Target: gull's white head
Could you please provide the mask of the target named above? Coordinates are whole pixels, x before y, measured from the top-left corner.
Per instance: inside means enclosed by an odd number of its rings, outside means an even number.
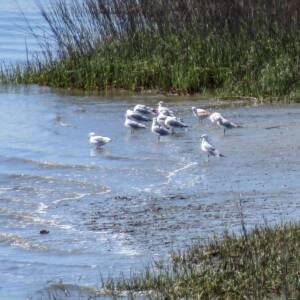
[[[206,134],[204,134],[200,136],[200,138],[205,140],[208,139],[208,135]]]
[[[165,105],[164,104],[164,102],[163,101],[159,101],[158,105],[161,106]]]
[[[94,132],[90,132],[88,136],[89,138],[96,135],[96,133]]]

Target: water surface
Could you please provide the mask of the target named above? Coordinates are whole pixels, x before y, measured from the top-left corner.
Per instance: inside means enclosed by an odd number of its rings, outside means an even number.
[[[40,52],[39,42],[36,39],[31,32],[30,27],[38,34],[42,36],[47,27],[41,16],[37,5],[38,1],[32,0],[23,1],[13,0],[9,1],[5,0],[0,0],[0,62],[3,63],[9,64],[17,62],[24,62],[28,59],[31,59],[36,52]]]
[[[93,97],[68,95],[45,88],[27,87],[8,88],[1,86],[0,91],[0,126],[1,130],[0,163],[0,226],[1,280],[0,299],[19,299],[34,295],[52,282],[63,282],[82,285],[96,285],[100,283],[100,275],[118,277],[121,272],[128,275],[131,269],[138,269],[154,259],[166,258],[170,250],[187,246],[198,237],[204,238],[226,230],[240,230],[240,200],[248,227],[265,222],[272,223],[299,218],[298,202],[300,191],[298,181],[299,175],[299,126],[300,106],[219,106],[217,102],[202,101],[202,104],[213,107],[227,117],[243,124],[245,128],[232,131],[225,137],[220,129],[212,127],[209,123],[201,125],[192,116],[190,107],[196,104],[191,100],[176,101],[167,99],[168,103],[189,125],[189,129],[165,138],[158,144],[149,129],[131,135],[123,125],[125,111],[135,103],[147,103],[154,106],[161,98],[156,96],[116,97]],[[227,156],[223,159],[211,159],[208,163],[199,148],[199,136],[205,132],[210,135],[215,145]],[[91,130],[110,137],[114,140],[99,152],[87,143],[87,135]],[[41,229],[49,229],[50,235],[39,235]]]

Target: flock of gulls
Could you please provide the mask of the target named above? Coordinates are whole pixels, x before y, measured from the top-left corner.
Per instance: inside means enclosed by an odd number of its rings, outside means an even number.
[[[175,133],[175,130],[189,127],[180,118],[175,116],[174,112],[166,106],[164,102],[160,101],[157,108],[153,108],[142,104],[136,104],[132,110],[128,109],[125,114],[125,122],[124,124],[132,133],[137,130],[145,129],[148,127],[143,123],[152,121],[151,132],[157,136],[159,142],[161,137],[171,135]],[[226,130],[236,128],[242,127],[242,126],[230,121],[225,118],[218,112],[212,112],[200,108],[192,107],[193,114],[201,123],[208,118],[211,122],[211,123],[223,129],[224,136],[226,134]],[[201,137],[201,150],[207,154],[208,160],[210,156],[223,157],[224,155],[219,152],[210,142],[207,134],[203,134]],[[97,135],[92,131],[89,135],[89,142],[99,148],[112,141],[112,138]]]

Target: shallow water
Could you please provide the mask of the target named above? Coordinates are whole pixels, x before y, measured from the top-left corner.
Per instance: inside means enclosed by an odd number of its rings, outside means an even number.
[[[0,90],[0,126],[1,130],[0,173],[0,228],[1,278],[0,299],[21,299],[27,296],[41,296],[37,291],[45,289],[51,283],[63,282],[82,285],[100,285],[100,275],[118,277],[122,271],[127,276],[132,268],[137,270],[154,259],[166,258],[169,251],[189,245],[193,239],[207,237],[225,230],[240,230],[240,215],[239,202],[241,201],[246,222],[249,227],[262,222],[274,223],[298,218],[300,189],[298,180],[300,173],[299,105],[289,106],[240,106],[234,107],[220,106],[215,102],[205,101],[201,103],[214,107],[228,118],[242,123],[246,128],[233,130],[224,137],[222,131],[207,124],[201,125],[191,115],[190,107],[195,104],[192,100],[172,101],[167,102],[189,125],[189,129],[165,138],[158,144],[149,129],[131,135],[123,125],[124,111],[135,103],[147,103],[154,106],[158,101],[158,97],[152,96],[103,98],[66,95],[46,88],[28,87],[7,88],[2,86]],[[205,132],[210,134],[215,145],[227,156],[223,159],[211,159],[208,163],[199,148],[199,136]],[[87,135],[90,131],[109,136],[114,140],[99,152],[87,143]],[[41,229],[49,229],[50,235],[39,235]]]
[[[39,1],[31,0],[22,1],[16,0],[0,0],[0,62],[2,63],[9,64],[17,62],[23,62],[31,58],[35,52],[39,52],[40,50],[38,41],[34,38],[30,31],[28,24],[30,24],[37,34],[42,35],[46,28],[45,23],[40,15],[36,3]]]
[[[213,101],[203,100],[201,104],[219,111],[229,118],[243,124],[244,128],[231,131],[225,138],[221,130],[206,124],[200,125],[192,116],[190,108],[196,99],[180,99],[151,96],[88,97],[35,87],[10,87],[0,86],[0,282],[0,299],[47,299],[50,293],[62,299],[62,283],[70,284],[67,288],[74,291],[74,299],[88,299],[88,293],[76,290],[76,286],[100,285],[102,275],[117,278],[122,271],[126,277],[132,269],[139,270],[154,259],[166,259],[169,251],[190,245],[191,241],[199,237],[203,239],[226,230],[239,231],[241,219],[240,203],[248,227],[266,222],[270,224],[299,219],[300,172],[299,105],[282,106],[234,105]],[[135,103],[146,103],[154,106],[162,98],[190,125],[189,129],[165,138],[158,144],[149,129],[131,135],[123,125],[125,111]],[[0,60],[11,61],[24,61],[26,57],[26,41],[30,53],[39,49],[36,41],[24,33],[25,23],[14,1],[0,0]],[[223,159],[211,159],[208,163],[199,148],[199,138],[204,132],[210,135],[215,145],[227,156]],[[87,143],[87,135],[90,131],[109,136],[114,140],[99,152]],[[43,24],[32,1],[19,2],[32,25],[37,27]],[[51,232],[47,235],[38,234],[43,228]]]

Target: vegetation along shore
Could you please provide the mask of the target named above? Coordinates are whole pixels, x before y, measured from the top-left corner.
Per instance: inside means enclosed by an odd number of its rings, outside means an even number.
[[[180,93],[195,93],[224,95],[229,96],[238,95],[265,98],[300,98],[300,78],[299,65],[300,43],[300,7],[297,0],[281,1],[241,0],[237,1],[213,0],[114,0],[73,0],[69,1],[55,0],[47,7],[40,6],[40,10],[48,27],[44,37],[37,35],[44,53],[24,64],[13,65],[1,64],[0,81],[5,82],[22,83],[46,85],[56,87],[106,91],[113,88],[137,91],[148,89]]]
[[[274,227],[258,227],[250,232],[246,231],[244,224],[242,224],[243,232],[238,236],[229,235],[225,233],[222,238],[216,238],[205,244],[195,244],[185,251],[173,254],[169,265],[158,263],[153,267],[148,269],[142,274],[132,275],[131,279],[125,279],[118,281],[111,280],[103,283],[103,288],[100,293],[105,294],[119,295],[125,292],[133,297],[141,294],[147,299],[299,299],[300,295],[300,224],[287,224]]]

